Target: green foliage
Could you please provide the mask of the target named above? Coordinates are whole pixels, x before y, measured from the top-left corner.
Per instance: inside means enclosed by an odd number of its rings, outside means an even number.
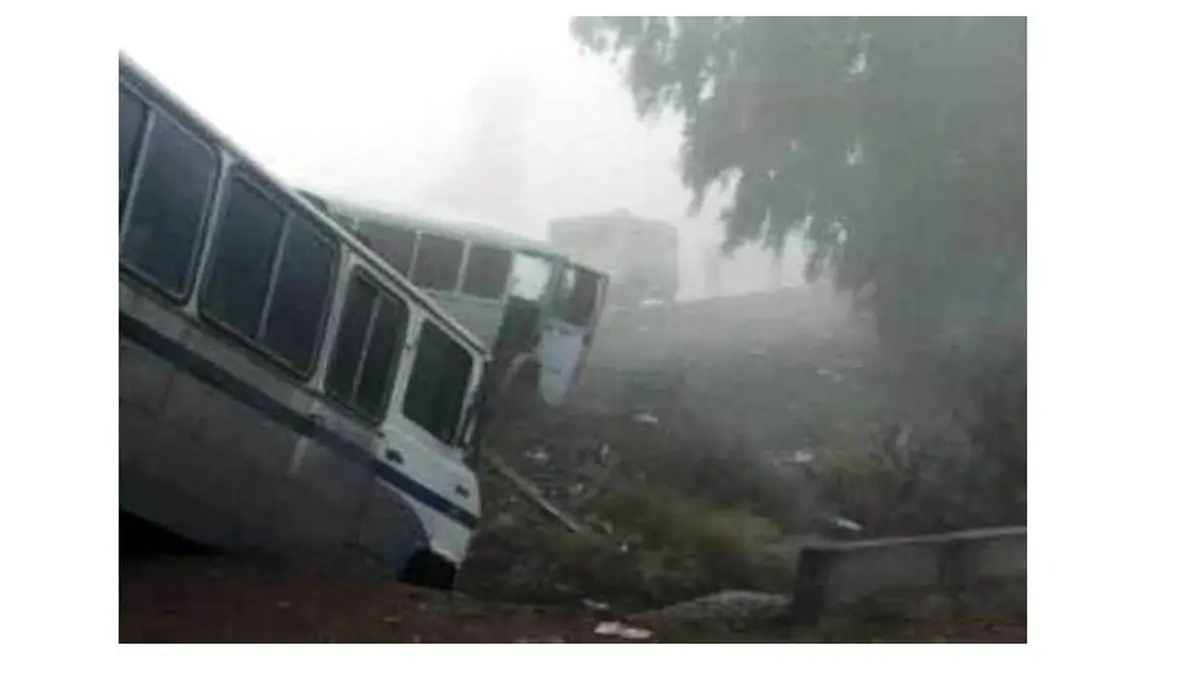
[[[1023,19],[897,18],[595,17],[575,19],[571,29],[582,47],[620,62],[641,115],[671,111],[683,117],[682,177],[698,208],[712,190],[732,186],[732,204],[722,213],[728,249],[756,240],[780,250],[794,234],[809,242],[809,277],[827,273],[873,310],[883,345],[897,361],[933,380],[964,413],[978,441],[994,453],[1012,480],[1024,481],[1026,168],[1025,109],[1025,24]]]
[[[790,584],[795,549],[772,522],[743,510],[723,509],[701,499],[684,496],[672,490],[629,486],[606,491],[595,505],[597,513],[612,524],[614,534],[572,533],[530,511],[521,516],[510,506],[504,523],[490,518],[473,545],[471,555],[459,579],[459,588],[474,597],[527,602],[575,602],[583,598],[608,601],[626,608],[651,608],[734,587],[784,592]],[[491,502],[503,502],[504,483],[488,483]]]
[[[745,509],[726,509],[704,499],[684,495],[672,489],[662,487],[650,490],[640,486],[615,488],[603,497],[596,507],[619,526],[619,532],[636,536],[644,554],[648,550],[667,551],[666,561],[687,560],[695,565],[689,570],[698,576],[697,589],[715,591],[731,587],[766,590],[785,590],[790,579],[792,557],[777,552],[784,547],[786,539],[779,527],[770,521]],[[679,568],[674,568],[674,575],[687,575]],[[663,555],[651,553],[652,559]]]

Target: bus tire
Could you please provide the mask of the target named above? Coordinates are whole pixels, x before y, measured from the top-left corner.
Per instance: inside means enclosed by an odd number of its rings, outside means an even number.
[[[422,549],[412,556],[401,574],[400,581],[409,584],[442,591],[453,591],[457,572],[456,566],[443,557],[427,549]]]

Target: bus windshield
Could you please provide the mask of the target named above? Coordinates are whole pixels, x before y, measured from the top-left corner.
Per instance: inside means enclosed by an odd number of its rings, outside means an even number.
[[[590,325],[595,316],[603,284],[603,280],[600,274],[578,266],[571,266],[565,270],[555,306],[554,315],[576,326],[585,327]]]

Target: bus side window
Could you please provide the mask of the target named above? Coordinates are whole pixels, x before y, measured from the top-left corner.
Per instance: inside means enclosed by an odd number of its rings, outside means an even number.
[[[263,324],[263,344],[298,370],[307,374],[315,363],[332,290],[337,259],[336,245],[323,236],[315,224],[305,217],[294,215],[288,221],[287,229],[277,263],[274,285]]]
[[[128,219],[121,243],[121,261],[173,297],[181,299],[189,293],[194,276],[194,261],[203,236],[205,219],[218,168],[217,153],[167,115],[158,111],[146,139],[145,165],[128,206]],[[138,102],[122,97],[123,114],[135,115]],[[121,158],[123,174],[127,160],[132,178],[132,155]],[[128,150],[122,138],[122,151],[133,153],[135,143],[130,139]],[[128,121],[122,119],[123,134]],[[131,185],[124,183],[121,189],[130,189]]]
[[[396,374],[403,339],[407,331],[409,313],[407,304],[389,295],[359,271],[355,271],[348,286],[338,333],[325,383],[325,390],[335,400],[369,418],[378,421],[384,416]]]
[[[473,244],[469,252],[462,289],[464,294],[487,299],[499,299],[503,295],[513,263],[513,256],[510,251],[483,244]]]
[[[284,209],[270,200],[264,193],[240,175],[230,180],[222,214],[218,224],[209,269],[209,277],[201,297],[201,308],[208,315],[252,340],[256,338],[274,267],[275,256],[283,231],[286,214]]]
[[[367,245],[380,255],[403,276],[408,276],[411,269],[413,253],[417,240],[416,231],[398,226],[381,224],[370,220],[363,220],[360,226],[360,231],[367,239]]]
[[[425,322],[422,327],[415,359],[405,395],[403,410],[405,416],[446,444],[454,441],[472,369],[472,359],[469,353],[433,322]]]
[[[464,250],[464,243],[460,240],[424,233],[419,237],[417,254],[412,277],[414,284],[427,289],[446,291],[454,291],[456,287]]]
[[[218,225],[206,283],[201,296],[201,311],[208,317],[268,351],[300,375],[307,375],[313,367],[334,279],[337,249],[308,219],[290,213],[249,180],[239,175],[230,179],[227,198]]]

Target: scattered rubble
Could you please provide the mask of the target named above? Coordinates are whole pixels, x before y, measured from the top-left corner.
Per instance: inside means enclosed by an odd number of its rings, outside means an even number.
[[[652,414],[643,412],[635,415],[633,420],[637,423],[644,425],[656,426],[660,423],[658,417]]]
[[[862,525],[857,522],[841,516],[835,516],[830,519],[829,523],[836,528],[854,532],[856,533],[861,532],[863,528]]]
[[[596,635],[607,636],[615,636],[629,640],[645,640],[649,638],[653,635],[650,630],[629,626],[616,621],[609,622],[602,622],[595,627],[594,632]]]
[[[812,463],[815,459],[815,455],[811,451],[801,450],[795,450],[791,457],[791,463],[795,465],[804,465]]]

